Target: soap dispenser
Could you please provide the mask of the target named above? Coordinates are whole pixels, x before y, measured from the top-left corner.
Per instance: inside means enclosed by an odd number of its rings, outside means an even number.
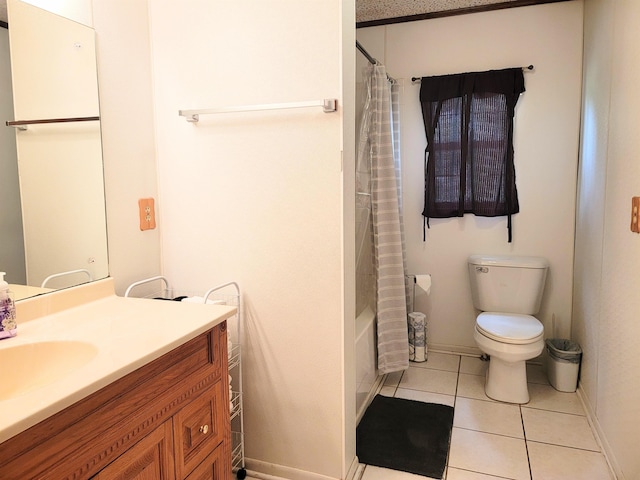
[[[17,334],[16,313],[14,300],[8,284],[4,279],[5,272],[0,272],[0,339],[12,337]]]

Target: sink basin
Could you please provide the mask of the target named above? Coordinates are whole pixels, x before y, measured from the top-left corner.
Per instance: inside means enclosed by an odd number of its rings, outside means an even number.
[[[18,345],[0,349],[0,365],[2,365],[2,372],[0,382],[0,401],[20,395],[35,388],[49,384],[61,379],[70,373],[86,364],[94,358],[98,352],[97,348],[89,343],[77,341],[45,341],[35,343]]]

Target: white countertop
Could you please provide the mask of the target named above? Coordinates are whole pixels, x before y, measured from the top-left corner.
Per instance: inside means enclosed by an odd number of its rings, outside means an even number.
[[[111,294],[70,308],[23,322],[18,318],[18,336],[0,341],[0,359],[3,350],[26,344],[57,341],[81,341],[96,346],[97,352],[91,360],[54,382],[39,386],[10,398],[0,400],[0,443],[58,412],[212,328],[235,313],[235,307],[222,305],[210,305],[120,297]],[[12,371],[12,365],[2,364],[2,371]]]
[[[16,284],[9,284],[9,289],[14,295],[14,300],[20,300],[38,295],[44,293],[48,293],[53,291],[53,289]]]

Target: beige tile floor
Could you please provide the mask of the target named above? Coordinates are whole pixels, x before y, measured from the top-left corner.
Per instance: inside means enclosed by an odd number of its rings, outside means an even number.
[[[446,480],[612,480],[607,463],[595,438],[577,394],[557,392],[548,382],[540,366],[528,365],[530,403],[521,406],[493,401],[484,394],[484,374],[487,364],[478,358],[429,352],[427,363],[413,363],[406,372],[388,375],[380,394],[454,406],[454,421],[450,448],[445,476]],[[360,480],[424,480],[426,477],[366,465]]]

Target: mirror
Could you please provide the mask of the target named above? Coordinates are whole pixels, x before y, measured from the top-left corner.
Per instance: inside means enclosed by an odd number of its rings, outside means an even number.
[[[108,268],[102,149],[101,145],[94,31],[89,27],[18,0],[8,0],[8,31],[0,27],[1,67],[0,86],[7,89],[5,72],[10,70],[13,93],[3,91],[2,113],[9,116],[2,119],[0,183],[0,271],[6,271],[6,278],[18,299],[107,277]],[[13,99],[12,111],[7,111],[5,98]],[[10,47],[10,62],[6,55],[6,36]],[[8,120],[13,126],[4,126]]]

